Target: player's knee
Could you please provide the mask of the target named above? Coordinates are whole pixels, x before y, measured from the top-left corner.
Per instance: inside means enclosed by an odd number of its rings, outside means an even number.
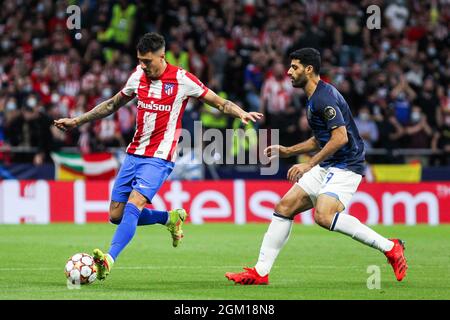
[[[282,200],[276,204],[275,209],[274,209],[276,213],[287,217],[290,218],[292,215],[292,210],[291,206],[289,206]]]
[[[327,211],[318,209],[316,208],[314,215],[314,219],[317,224],[325,228],[329,229],[329,228],[331,225],[332,219],[333,217]]]
[[[128,201],[130,203],[134,204],[138,209],[142,210],[145,206],[147,203],[147,198],[137,191],[135,190],[133,190],[130,195]]]
[[[111,201],[109,211],[109,218],[111,223],[116,224],[120,224],[123,214],[124,203],[121,202]]]

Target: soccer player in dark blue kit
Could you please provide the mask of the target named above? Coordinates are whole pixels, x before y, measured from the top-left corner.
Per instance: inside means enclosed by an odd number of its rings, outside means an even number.
[[[384,253],[393,268],[396,277],[399,282],[405,277],[408,266],[404,254],[404,242],[399,239],[386,239],[349,214],[342,213],[361,182],[365,167],[364,160],[364,145],[353,119],[348,104],[335,87],[322,81],[319,76],[321,62],[320,53],[312,48],[303,48],[290,54],[291,64],[288,73],[292,80],[292,86],[304,89],[308,98],[307,113],[308,121],[313,133],[311,138],[299,144],[289,147],[278,145],[269,146],[264,152],[272,159],[278,156],[286,157],[318,151],[308,162],[294,165],[288,172],[288,178],[294,185],[275,206],[273,217],[262,243],[258,261],[254,268],[244,268],[245,272],[235,273],[228,272],[225,276],[236,283],[247,285],[254,284],[269,284],[268,275],[277,256],[289,237],[293,220],[296,214],[315,208],[314,220],[318,225],[331,231],[337,231]]]

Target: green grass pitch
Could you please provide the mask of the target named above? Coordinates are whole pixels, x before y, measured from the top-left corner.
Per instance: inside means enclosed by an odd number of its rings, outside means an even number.
[[[184,242],[177,248],[172,248],[170,236],[164,227],[159,225],[139,227],[135,237],[118,259],[110,276],[103,282],[99,281],[77,290],[67,288],[63,271],[67,258],[80,251],[90,253],[96,247],[107,250],[116,226],[106,224],[73,225],[69,224],[54,224],[50,225],[0,225],[0,299],[141,299],[178,300],[215,299],[226,300],[267,299],[271,300],[284,299],[292,300],[317,299],[450,299],[450,225],[433,227],[425,226],[413,226],[374,227],[376,231],[387,237],[398,237],[406,240],[406,256],[409,263],[408,275],[403,282],[397,282],[391,268],[382,254],[340,234],[327,231],[316,226],[294,225],[289,241],[281,253],[271,273],[269,286],[238,286],[227,280],[223,274],[228,271],[240,271],[243,266],[253,266],[256,261],[263,236],[267,229],[268,224],[250,224],[244,225],[222,224],[186,225]],[[367,281],[371,274],[367,272],[370,265],[379,266],[381,271],[380,289],[367,289]]]

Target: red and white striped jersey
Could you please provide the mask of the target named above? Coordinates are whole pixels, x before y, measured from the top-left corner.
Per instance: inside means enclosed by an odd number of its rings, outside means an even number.
[[[181,122],[184,111],[190,97],[198,98],[202,97],[208,92],[208,88],[199,80],[195,76],[183,69],[172,65],[168,64],[162,75],[157,79],[148,79],[140,66],[138,66],[129,78],[125,86],[121,91],[121,94],[131,97],[137,95],[138,101],[137,105],[136,126],[136,131],[132,141],[127,148],[126,153],[150,157],[156,157],[171,161],[175,161],[177,144],[181,133]]]

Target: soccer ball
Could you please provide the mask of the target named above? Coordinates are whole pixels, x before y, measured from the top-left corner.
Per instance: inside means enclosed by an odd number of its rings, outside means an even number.
[[[86,253],[78,253],[69,258],[65,266],[65,274],[69,282],[74,285],[79,284],[88,284],[92,283],[96,280],[97,272],[93,257]]]

